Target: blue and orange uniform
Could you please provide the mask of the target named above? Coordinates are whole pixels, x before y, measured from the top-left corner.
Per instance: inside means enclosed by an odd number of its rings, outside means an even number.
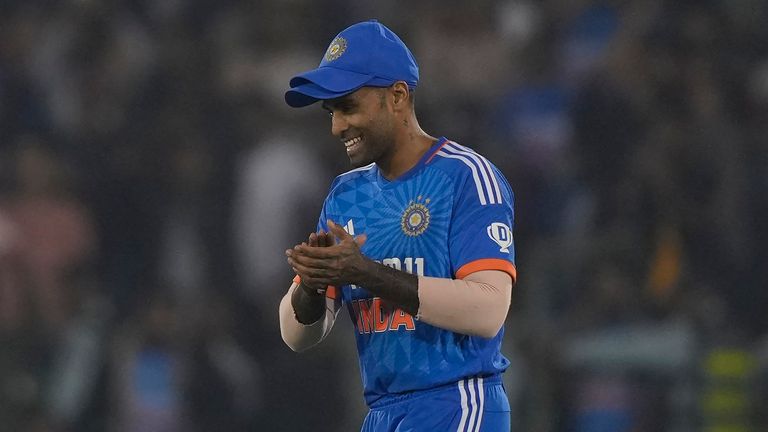
[[[366,234],[368,238],[362,249],[363,254],[385,265],[421,276],[459,279],[479,270],[500,270],[516,277],[513,235],[513,193],[505,178],[493,164],[472,150],[441,137],[411,170],[392,181],[385,179],[375,164],[352,170],[336,178],[324,203],[317,230],[328,231],[327,219],[340,224],[352,235]],[[418,424],[418,430],[496,431],[509,429],[509,405],[499,376],[510,364],[500,351],[504,327],[492,338],[464,335],[427,324],[367,292],[365,287],[348,285],[327,291],[337,309],[346,306],[354,325],[365,399],[371,409],[362,430],[387,430],[386,425],[406,418]]]

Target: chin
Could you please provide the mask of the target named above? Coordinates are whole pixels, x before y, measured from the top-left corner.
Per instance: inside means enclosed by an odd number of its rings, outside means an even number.
[[[370,164],[375,161],[368,159],[370,158],[356,157],[349,157],[351,167],[354,168],[358,168],[369,165]]]
[[[366,166],[370,164],[370,162],[367,163],[365,162],[350,161],[350,167],[353,169],[360,168]]]

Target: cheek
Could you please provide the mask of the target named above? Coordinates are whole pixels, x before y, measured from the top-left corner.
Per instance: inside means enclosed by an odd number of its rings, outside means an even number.
[[[369,117],[369,128],[376,131],[377,135],[381,137],[388,136],[392,129],[392,118],[385,112],[381,112],[377,115],[373,115]]]

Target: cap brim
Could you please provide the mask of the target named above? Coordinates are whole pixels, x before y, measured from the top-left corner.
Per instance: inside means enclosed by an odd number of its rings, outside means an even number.
[[[315,84],[310,82],[295,87],[285,93],[285,100],[288,105],[296,108],[310,105],[320,100],[332,99],[344,96],[355,90],[356,89],[340,92],[331,92]]]
[[[309,105],[320,100],[332,99],[344,96],[360,88],[375,78],[374,76],[347,71],[330,67],[322,67],[298,75],[290,80],[291,89],[285,93],[285,99],[287,104],[293,107],[301,107]]]
[[[293,88],[309,82],[317,85],[331,92],[338,93],[348,91],[353,88],[358,88],[368,81],[375,77],[372,75],[364,74],[335,68],[329,66],[325,66],[302,73],[296,76],[291,79],[289,85]]]

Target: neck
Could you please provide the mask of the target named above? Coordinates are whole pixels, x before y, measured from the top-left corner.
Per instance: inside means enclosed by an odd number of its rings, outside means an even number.
[[[410,115],[407,119],[401,121],[402,127],[399,128],[395,136],[395,142],[390,153],[377,162],[381,174],[388,180],[393,180],[405,173],[416,165],[421,158],[431,147],[437,139],[431,136],[421,129],[414,115]]]

